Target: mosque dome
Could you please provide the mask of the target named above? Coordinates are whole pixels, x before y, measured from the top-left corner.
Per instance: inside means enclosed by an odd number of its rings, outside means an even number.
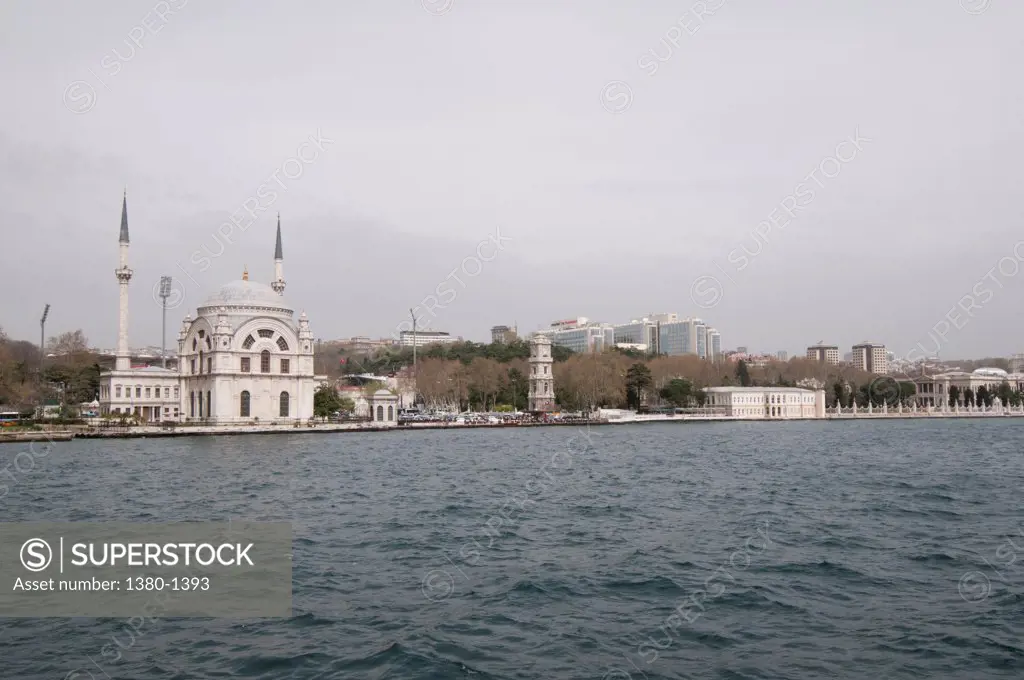
[[[207,298],[200,308],[227,308],[230,312],[231,308],[270,308],[289,314],[293,314],[293,308],[276,292],[270,286],[260,283],[244,279],[227,283]]]
[[[973,371],[973,375],[986,376],[993,376],[997,377],[1002,376],[1006,376],[1007,372],[1003,369],[990,367],[982,367]]]

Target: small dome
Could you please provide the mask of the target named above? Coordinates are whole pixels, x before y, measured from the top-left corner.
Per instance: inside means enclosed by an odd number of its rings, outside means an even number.
[[[229,314],[232,307],[265,307],[274,308],[291,314],[294,310],[285,300],[268,285],[248,280],[237,280],[224,285],[203,303],[200,308],[215,308],[221,314],[220,308],[225,308]]]

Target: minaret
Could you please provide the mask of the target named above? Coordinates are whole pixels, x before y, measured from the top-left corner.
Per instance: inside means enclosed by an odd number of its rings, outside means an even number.
[[[285,288],[285,282],[283,279],[283,255],[281,229],[280,218],[280,214],[278,213],[275,254],[275,279],[271,284],[271,288],[281,296]]]
[[[115,370],[122,371],[131,370],[131,358],[128,343],[128,311],[129,307],[128,288],[133,272],[128,266],[128,253],[130,243],[127,216],[126,193],[125,189],[122,208],[119,243],[119,268],[114,271],[119,284],[119,323],[117,352],[115,362]]]

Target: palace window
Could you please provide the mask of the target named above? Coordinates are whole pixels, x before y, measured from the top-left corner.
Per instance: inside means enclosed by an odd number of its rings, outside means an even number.
[[[264,329],[260,329],[258,332],[259,337],[266,339],[272,338],[274,334],[274,330]]]
[[[268,350],[264,350],[261,354],[261,373],[270,373],[271,358],[271,354]]]
[[[240,361],[241,361],[241,366],[240,370],[244,373],[251,373],[251,361],[249,357],[242,357]]]
[[[388,420],[390,421],[394,420],[394,407],[389,405],[388,410]]]
[[[383,406],[378,405],[376,409],[376,420],[379,421],[383,421],[384,415]]]
[[[247,336],[247,337],[243,343],[242,347],[247,350],[250,349],[255,342],[255,340],[251,334]]]
[[[164,391],[164,396],[165,400],[170,398],[170,388],[165,386]]]
[[[282,392],[280,395],[280,408],[279,413],[280,417],[288,417],[290,413],[290,395],[286,392]]]
[[[206,346],[208,350],[212,350],[212,342],[210,338],[207,338],[206,341]]]
[[[192,348],[193,352],[195,352],[198,346],[198,343],[196,338],[193,338]]]
[[[176,400],[179,399],[180,389],[179,387],[175,387],[174,390],[174,397]]]
[[[212,358],[207,358],[207,373],[212,373]]]
[[[289,359],[281,359],[280,362],[281,374],[290,374],[290,363]]]
[[[203,393],[200,391],[198,394],[198,410],[199,418],[203,418],[204,411],[203,410]]]
[[[121,398],[122,394],[122,386],[120,385],[116,385],[115,388],[115,395],[117,398]]]
[[[151,388],[147,387],[145,389],[145,398],[150,400],[151,396]]]
[[[190,417],[195,417],[196,413],[196,406],[195,393],[193,390],[190,394]]]
[[[279,337],[277,340],[277,345],[281,351],[288,351],[289,347],[287,342],[284,337]]]
[[[212,410],[213,412],[212,405],[211,392],[207,391],[206,395],[207,413],[208,418],[213,416]]]
[[[190,372],[191,374],[195,374],[196,370],[196,361],[194,358],[190,360]]]
[[[240,417],[250,417],[251,405],[251,396],[248,391],[244,391],[241,393],[240,404]]]
[[[142,390],[141,386],[136,386],[136,391],[135,395],[137,399],[142,397]]]

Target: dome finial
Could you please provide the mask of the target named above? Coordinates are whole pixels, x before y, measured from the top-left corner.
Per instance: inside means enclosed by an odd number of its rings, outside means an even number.
[[[247,264],[244,269],[243,275],[242,278],[243,281],[247,281],[249,280],[249,276],[247,266]]]

